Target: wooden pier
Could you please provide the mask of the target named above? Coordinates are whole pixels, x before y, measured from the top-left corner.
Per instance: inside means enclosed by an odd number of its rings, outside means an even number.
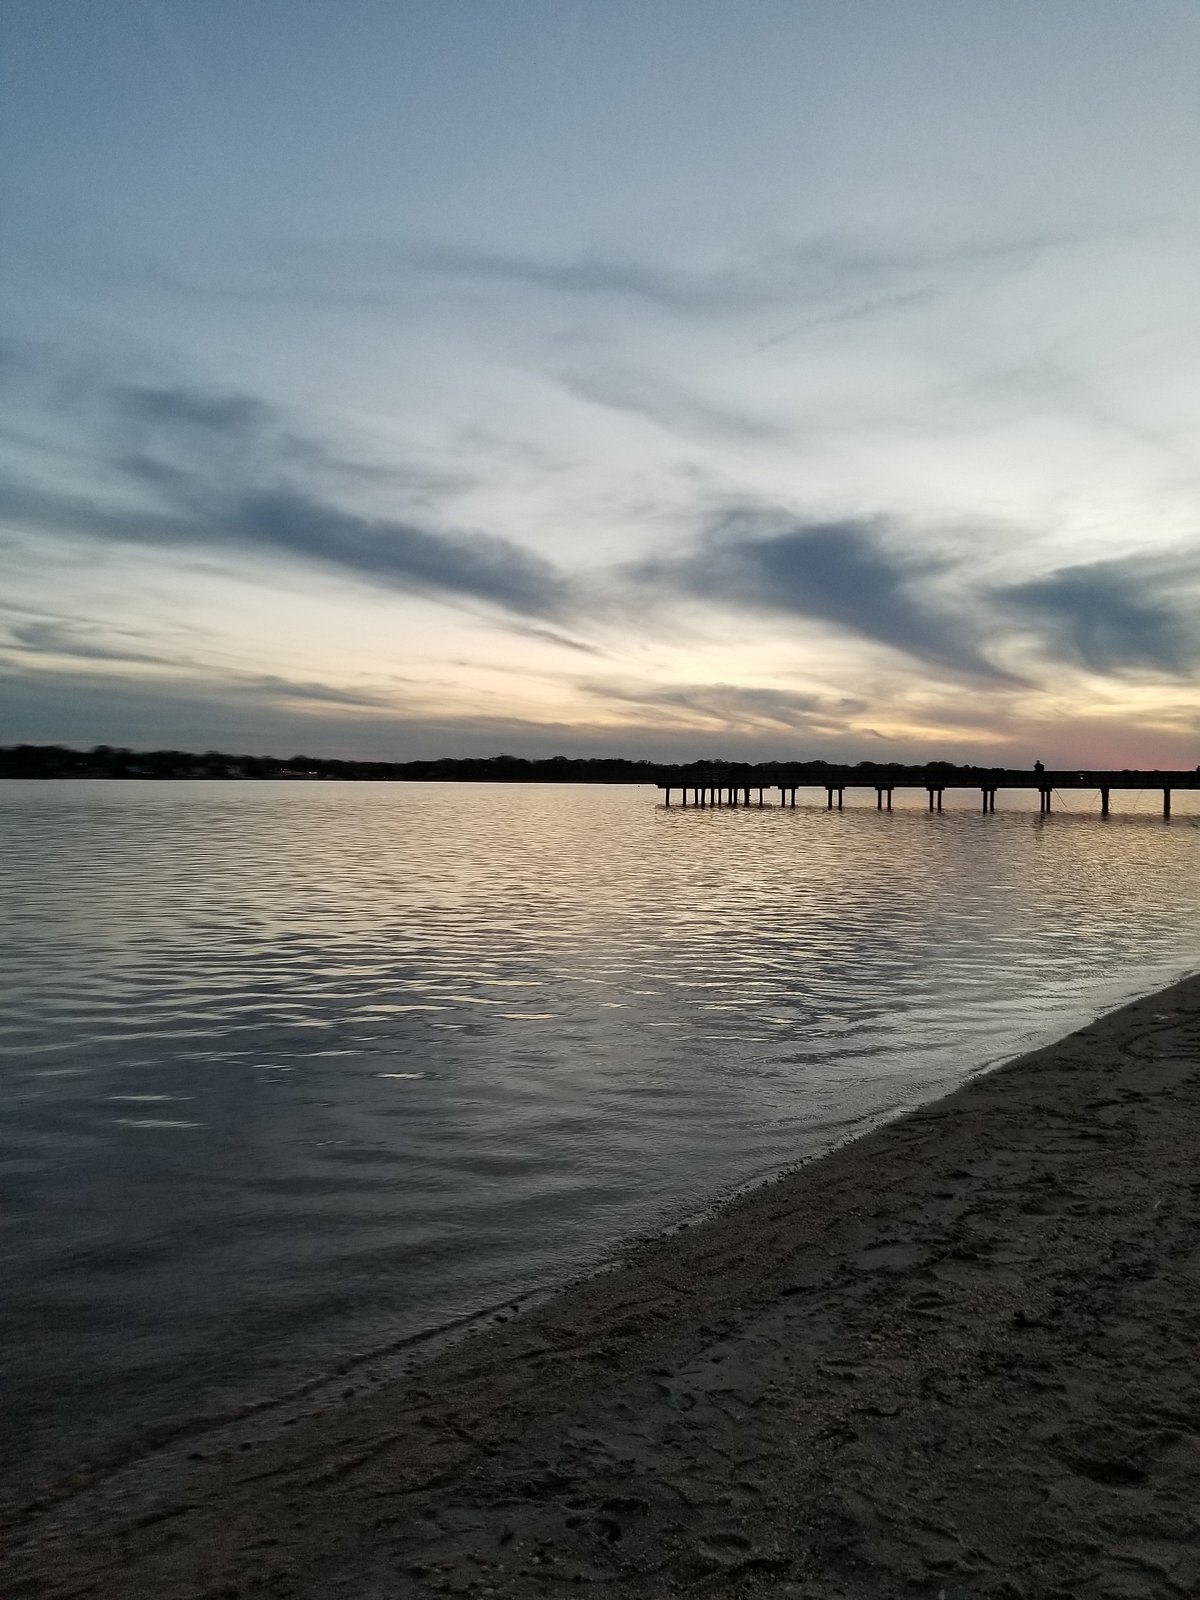
[[[1037,790],[1042,814],[1051,813],[1054,795],[1082,791],[1098,791],[1101,817],[1109,817],[1113,791],[1160,791],[1163,818],[1170,818],[1172,791],[1200,789],[1200,768],[1193,771],[1096,771],[1064,770],[893,768],[806,766],[802,769],[784,766],[754,769],[751,776],[725,768],[677,768],[660,776],[657,785],[669,807],[676,792],[682,807],[774,807],[777,802],[766,797],[777,790],[779,807],[795,809],[799,789],[824,789],[827,809],[844,809],[846,789],[874,790],[877,810],[891,810],[896,789],[925,789],[929,812],[942,812],[946,790],[977,790],[983,813],[995,813],[999,790]]]

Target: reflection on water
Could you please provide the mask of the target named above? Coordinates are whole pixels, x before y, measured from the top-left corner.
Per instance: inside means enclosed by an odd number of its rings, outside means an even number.
[[[0,1231],[6,1439],[21,1442],[18,1481],[173,1421],[234,1406],[365,1351],[493,1304],[594,1261],[614,1239],[694,1207],[720,1186],[758,1176],[951,1085],[973,1068],[1060,1033],[1110,1002],[1190,968],[1200,893],[1195,795],[1176,795],[1176,820],[1163,824],[1157,794],[1120,800],[1141,810],[1103,823],[1080,795],[1047,820],[1028,813],[1036,797],[1002,796],[995,817],[962,806],[930,817],[921,793],[891,815],[864,808],[726,811],[664,810],[649,789],[453,785],[0,783],[0,951],[6,986],[0,1025]]]

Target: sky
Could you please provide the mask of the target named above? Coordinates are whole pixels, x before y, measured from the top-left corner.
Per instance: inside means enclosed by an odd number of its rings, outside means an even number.
[[[0,740],[400,758],[485,754],[918,761],[1191,768],[1200,760],[1200,4],[1189,0],[394,0],[0,0]]]

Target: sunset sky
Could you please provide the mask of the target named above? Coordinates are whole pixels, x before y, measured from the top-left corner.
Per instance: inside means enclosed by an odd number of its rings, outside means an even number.
[[[6,265],[0,297],[0,740],[394,757],[497,753],[988,761],[1195,767],[1200,754],[1200,7],[1191,0],[543,0],[1,0],[0,158]]]

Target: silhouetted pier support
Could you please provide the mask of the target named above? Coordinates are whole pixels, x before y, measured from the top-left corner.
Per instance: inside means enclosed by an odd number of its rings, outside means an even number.
[[[973,790],[981,796],[982,812],[995,813],[999,788],[1038,792],[1041,815],[1051,814],[1056,793],[1070,807],[1073,796],[1082,792],[1099,793],[1101,818],[1110,818],[1112,792],[1161,792],[1163,819],[1171,819],[1174,791],[1200,792],[1200,766],[1194,769],[1141,771],[1132,770],[1050,771],[1041,766],[1033,770],[964,768],[956,770],[946,764],[930,763],[927,769],[904,769],[898,766],[872,767],[862,762],[858,767],[824,765],[810,777],[783,764],[748,774],[725,770],[698,775],[675,769],[670,777],[664,771],[658,782],[665,806],[698,809],[751,807],[766,808],[768,791],[777,790],[779,808],[797,809],[800,787],[825,788],[827,810],[844,810],[846,788],[875,790],[877,811],[892,810],[894,789],[926,790],[929,812],[943,811],[945,790]]]

